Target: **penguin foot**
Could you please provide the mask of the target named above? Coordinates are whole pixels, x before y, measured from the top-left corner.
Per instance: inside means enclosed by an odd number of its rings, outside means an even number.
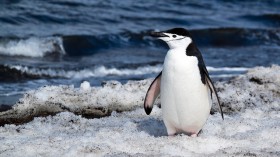
[[[175,135],[177,131],[175,127],[171,125],[169,124],[171,123],[165,122],[166,127],[168,136],[175,136]]]
[[[192,134],[191,137],[197,137],[197,134]]]
[[[169,128],[168,132],[168,136],[171,137],[176,135],[176,130],[170,130]]]

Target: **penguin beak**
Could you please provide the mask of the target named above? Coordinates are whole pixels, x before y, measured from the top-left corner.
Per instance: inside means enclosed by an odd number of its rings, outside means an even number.
[[[170,37],[167,35],[163,32],[150,32],[150,36],[159,38],[160,37]]]

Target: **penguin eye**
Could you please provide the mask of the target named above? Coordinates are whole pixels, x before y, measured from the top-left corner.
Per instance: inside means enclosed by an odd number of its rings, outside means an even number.
[[[174,35],[171,37],[175,38],[178,36]]]

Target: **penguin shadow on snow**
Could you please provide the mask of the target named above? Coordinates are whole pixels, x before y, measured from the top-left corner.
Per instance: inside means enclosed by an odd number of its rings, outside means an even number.
[[[143,131],[147,133],[152,136],[157,137],[168,136],[166,128],[162,120],[154,119],[156,118],[153,118],[149,119],[138,122],[137,128],[139,132]],[[183,136],[181,135],[191,136],[183,132],[179,132],[175,134],[175,136],[179,135]],[[198,136],[201,136],[203,134],[203,130],[201,130],[198,132]]]
[[[137,126],[138,131],[143,131],[149,134],[150,135],[155,137],[168,136],[167,133],[167,131],[164,124],[162,120],[160,120],[153,118],[149,118],[151,119],[144,120],[139,122]]]

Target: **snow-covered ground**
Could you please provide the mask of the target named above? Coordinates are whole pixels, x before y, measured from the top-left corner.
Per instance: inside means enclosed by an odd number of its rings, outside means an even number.
[[[103,85],[103,87],[91,87],[85,81],[79,89],[72,86],[48,86],[29,92],[14,106],[12,110],[0,113],[0,121],[7,123],[17,119],[17,123],[21,117],[38,116],[43,113],[51,114],[58,113],[54,116],[38,117],[31,121],[20,125],[8,124],[0,127],[0,156],[280,156],[280,67],[275,65],[268,68],[261,67],[253,68],[245,75],[237,77],[230,81],[216,83],[225,114],[224,122],[217,111],[217,104],[213,105],[214,114],[210,116],[199,137],[193,138],[183,134],[168,138],[161,116],[161,109],[155,106],[150,116],[146,115],[142,107],[145,93],[152,79],[140,81],[132,81],[122,85],[118,82],[113,81]],[[92,119],[84,118],[80,115],[88,117],[96,115],[104,118],[96,118]]]

